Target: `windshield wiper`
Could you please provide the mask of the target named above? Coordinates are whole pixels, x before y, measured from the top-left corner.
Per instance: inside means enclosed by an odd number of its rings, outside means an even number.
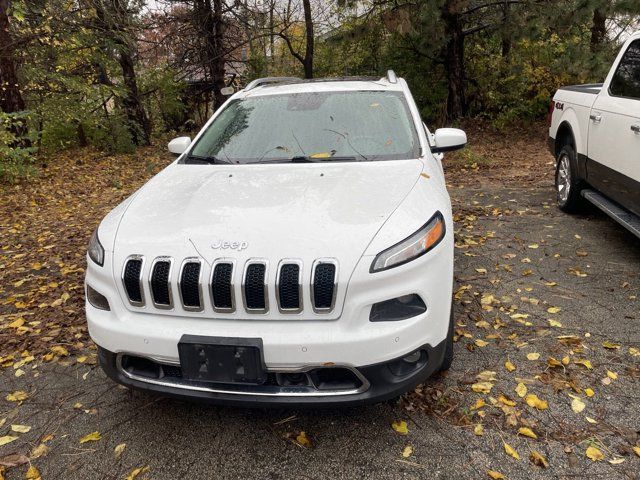
[[[295,156],[290,159],[290,163],[310,163],[333,162],[348,162],[357,161],[355,156],[340,156],[324,157],[320,157],[316,158],[308,156]]]
[[[233,162],[213,156],[201,156],[197,155],[189,154],[186,160],[194,160],[200,162],[211,164],[230,164]]]

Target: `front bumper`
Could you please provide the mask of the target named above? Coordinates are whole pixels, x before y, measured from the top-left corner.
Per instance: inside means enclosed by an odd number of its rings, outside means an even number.
[[[123,368],[121,356],[99,347],[99,362],[106,374],[114,381],[128,387],[178,399],[204,402],[213,404],[252,407],[346,406],[367,404],[379,402],[394,398],[414,388],[439,370],[445,354],[446,340],[435,346],[425,345],[419,349],[426,360],[420,363],[415,370],[403,375],[393,374],[394,367],[401,359],[365,366],[358,367],[353,369],[363,381],[363,387],[352,393],[348,390],[343,393],[336,391],[323,395],[321,391],[314,394],[296,393],[296,388],[280,391],[259,386],[251,390],[231,388],[214,384],[205,385],[186,381],[182,382],[174,378],[150,379],[132,375]]]

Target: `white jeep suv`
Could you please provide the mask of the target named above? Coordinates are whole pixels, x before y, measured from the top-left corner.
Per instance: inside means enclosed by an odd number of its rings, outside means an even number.
[[[463,131],[443,128],[432,134],[424,126],[405,81],[390,71],[386,77],[312,80],[277,78],[258,79],[234,95],[216,112],[192,142],[186,136],[173,140],[168,148],[180,157],[107,215],[90,240],[86,278],[86,312],[90,335],[98,346],[100,364],[109,377],[122,384],[171,396],[241,405],[350,404],[394,398],[450,365],[453,354],[451,308],[454,239],[450,200],[445,185],[440,152],[462,147],[467,141]]]

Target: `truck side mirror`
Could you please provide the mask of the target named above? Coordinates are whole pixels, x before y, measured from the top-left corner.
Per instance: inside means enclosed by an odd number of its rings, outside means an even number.
[[[191,144],[191,138],[187,136],[183,136],[175,138],[168,143],[168,149],[173,155],[178,156],[185,152]]]
[[[438,153],[447,152],[463,148],[467,142],[467,138],[466,134],[463,130],[452,128],[442,128],[436,130],[434,136],[435,146],[431,148],[432,153]]]

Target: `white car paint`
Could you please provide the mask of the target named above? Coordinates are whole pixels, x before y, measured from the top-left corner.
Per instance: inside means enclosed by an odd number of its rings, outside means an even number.
[[[87,302],[86,309],[90,335],[100,347],[115,353],[122,352],[174,364],[179,362],[177,344],[183,334],[210,336],[262,338],[265,365],[268,369],[304,367],[328,362],[357,367],[396,359],[426,344],[439,345],[445,340],[449,326],[453,275],[453,220],[439,155],[430,153],[436,137],[424,127],[405,80],[394,82],[384,79],[374,82],[349,81],[267,86],[239,92],[229,99],[310,91],[395,90],[405,93],[421,147],[420,158],[388,161],[253,165],[187,165],[179,163],[180,157],[105,217],[97,232],[105,251],[104,267],[87,258],[86,283],[107,298],[111,311],[99,310]],[[174,266],[171,277],[175,305],[170,309],[158,309],[151,305],[149,279],[152,258],[169,255],[179,262],[190,256],[203,260],[202,278],[209,279],[215,259],[228,258],[241,268],[249,259],[266,259],[270,310],[266,313],[251,313],[240,307],[230,313],[213,312],[210,295],[203,293],[204,309],[197,312],[182,309],[175,291],[180,270]],[[406,264],[371,274],[370,267],[377,254],[418,231],[438,210],[445,217],[446,236],[432,251]],[[319,258],[333,258],[339,263],[335,308],[329,313],[316,313],[310,303],[311,265]],[[274,282],[281,259],[294,259],[302,263],[303,311],[295,314],[279,312]],[[405,321],[371,323],[368,319],[372,304],[412,293],[422,296],[428,311]],[[138,307],[129,304],[122,280],[123,265],[131,255],[144,255],[143,286],[146,305]],[[443,132],[441,136],[451,147],[451,135],[460,140],[460,132]],[[241,299],[241,282],[234,277],[235,299]],[[192,146],[225,106],[221,107],[193,141]],[[171,149],[186,147],[188,137],[182,137]]]

